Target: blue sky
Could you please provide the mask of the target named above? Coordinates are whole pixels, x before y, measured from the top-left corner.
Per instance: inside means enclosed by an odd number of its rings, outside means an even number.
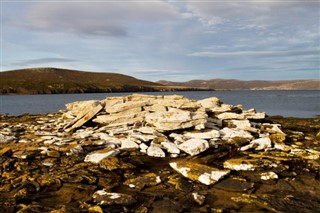
[[[145,1],[122,0],[116,1],[80,1],[65,0],[61,1],[46,0],[30,1],[1,0],[1,71],[31,67],[55,67],[102,72],[112,72],[130,75],[142,79],[154,81],[160,80],[181,81],[196,79],[210,79],[219,78],[249,80],[259,79],[265,80],[320,79],[320,1],[303,0],[297,1],[278,0],[216,1]]]

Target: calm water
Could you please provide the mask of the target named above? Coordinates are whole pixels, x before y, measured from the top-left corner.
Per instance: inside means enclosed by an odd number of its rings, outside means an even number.
[[[201,99],[214,96],[219,98],[222,102],[233,105],[242,104],[245,109],[255,108],[258,111],[265,112],[269,115],[281,115],[287,117],[320,117],[320,91],[209,91],[207,92],[169,92],[145,93],[143,94],[158,95],[165,95],[176,94],[185,96],[192,99]],[[32,114],[42,114],[51,112],[55,112],[61,109],[65,109],[65,104],[76,101],[85,100],[100,100],[110,96],[120,96],[129,95],[133,93],[96,93],[94,94],[68,94],[46,95],[24,95],[4,96],[0,96],[0,114],[19,115],[27,113]]]

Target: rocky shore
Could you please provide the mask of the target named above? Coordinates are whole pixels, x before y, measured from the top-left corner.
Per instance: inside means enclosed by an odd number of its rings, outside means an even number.
[[[269,117],[263,113],[252,110],[243,110],[241,105],[234,106],[224,103],[214,97],[198,101],[188,99],[182,96],[154,96],[137,94],[124,97],[110,97],[103,100],[84,101],[67,104],[66,109],[55,113],[44,115],[0,116],[0,212],[150,212],[317,212],[320,208],[320,119],[308,119]]]

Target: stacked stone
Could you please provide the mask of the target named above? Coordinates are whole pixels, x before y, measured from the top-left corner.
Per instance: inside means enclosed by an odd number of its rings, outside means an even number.
[[[64,116],[70,120],[65,127],[66,132],[75,131],[74,135],[81,137],[92,136],[100,138],[102,143],[107,144],[109,148],[88,153],[84,161],[98,163],[105,158],[119,154],[121,150],[136,149],[152,157],[164,157],[168,155],[173,158],[187,154],[193,156],[200,154],[210,148],[216,148],[224,144],[232,143],[239,147],[240,152],[253,149],[258,151],[265,150],[279,144],[275,139],[273,145],[271,138],[285,138],[285,134],[281,130],[277,124],[262,123],[266,113],[257,112],[253,109],[243,110],[241,105],[234,106],[222,103],[218,98],[213,97],[197,101],[188,99],[182,96],[175,95],[167,96],[156,96],[135,94],[124,97],[109,97],[100,101],[86,101],[67,104],[67,111]],[[189,162],[173,162],[169,164],[173,169],[190,179],[198,181],[207,185],[213,184],[232,170],[254,170],[254,165],[246,159],[230,159],[224,163],[225,170],[219,170],[215,168]],[[91,125],[95,126],[95,131],[81,126],[91,120]]]
[[[258,113],[253,109],[247,111],[243,110],[241,105],[235,106],[221,103],[219,99],[215,97],[205,99],[200,101],[190,100],[182,96],[175,95],[167,96],[156,96],[135,94],[124,97],[110,97],[100,101],[90,101],[78,102],[67,104],[68,112],[65,113],[65,117],[71,120],[64,129],[69,132],[78,129],[74,134],[94,134],[119,149],[138,149],[150,156],[157,157],[165,157],[167,153],[172,157],[177,157],[181,152],[186,153],[192,156],[197,155],[211,147],[216,146],[220,141],[229,142],[236,139],[242,143],[249,142],[248,145],[241,147],[242,151],[253,148],[257,150],[262,150],[271,146],[270,134],[283,134],[278,125],[270,124],[265,124],[257,122],[265,118],[265,113]],[[98,128],[95,133],[86,131],[86,129],[79,129],[83,125],[89,121],[91,119]]]

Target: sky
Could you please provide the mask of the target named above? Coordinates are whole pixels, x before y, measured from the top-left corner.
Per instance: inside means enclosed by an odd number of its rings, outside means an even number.
[[[99,72],[110,72],[130,75],[137,78],[152,81],[165,80],[182,82],[197,79],[207,80],[218,78],[248,80],[275,80],[320,79],[320,0],[311,1],[307,0],[215,0],[207,1],[131,0],[85,0],[36,0],[1,0],[1,71],[24,68],[43,67],[54,67]]]

